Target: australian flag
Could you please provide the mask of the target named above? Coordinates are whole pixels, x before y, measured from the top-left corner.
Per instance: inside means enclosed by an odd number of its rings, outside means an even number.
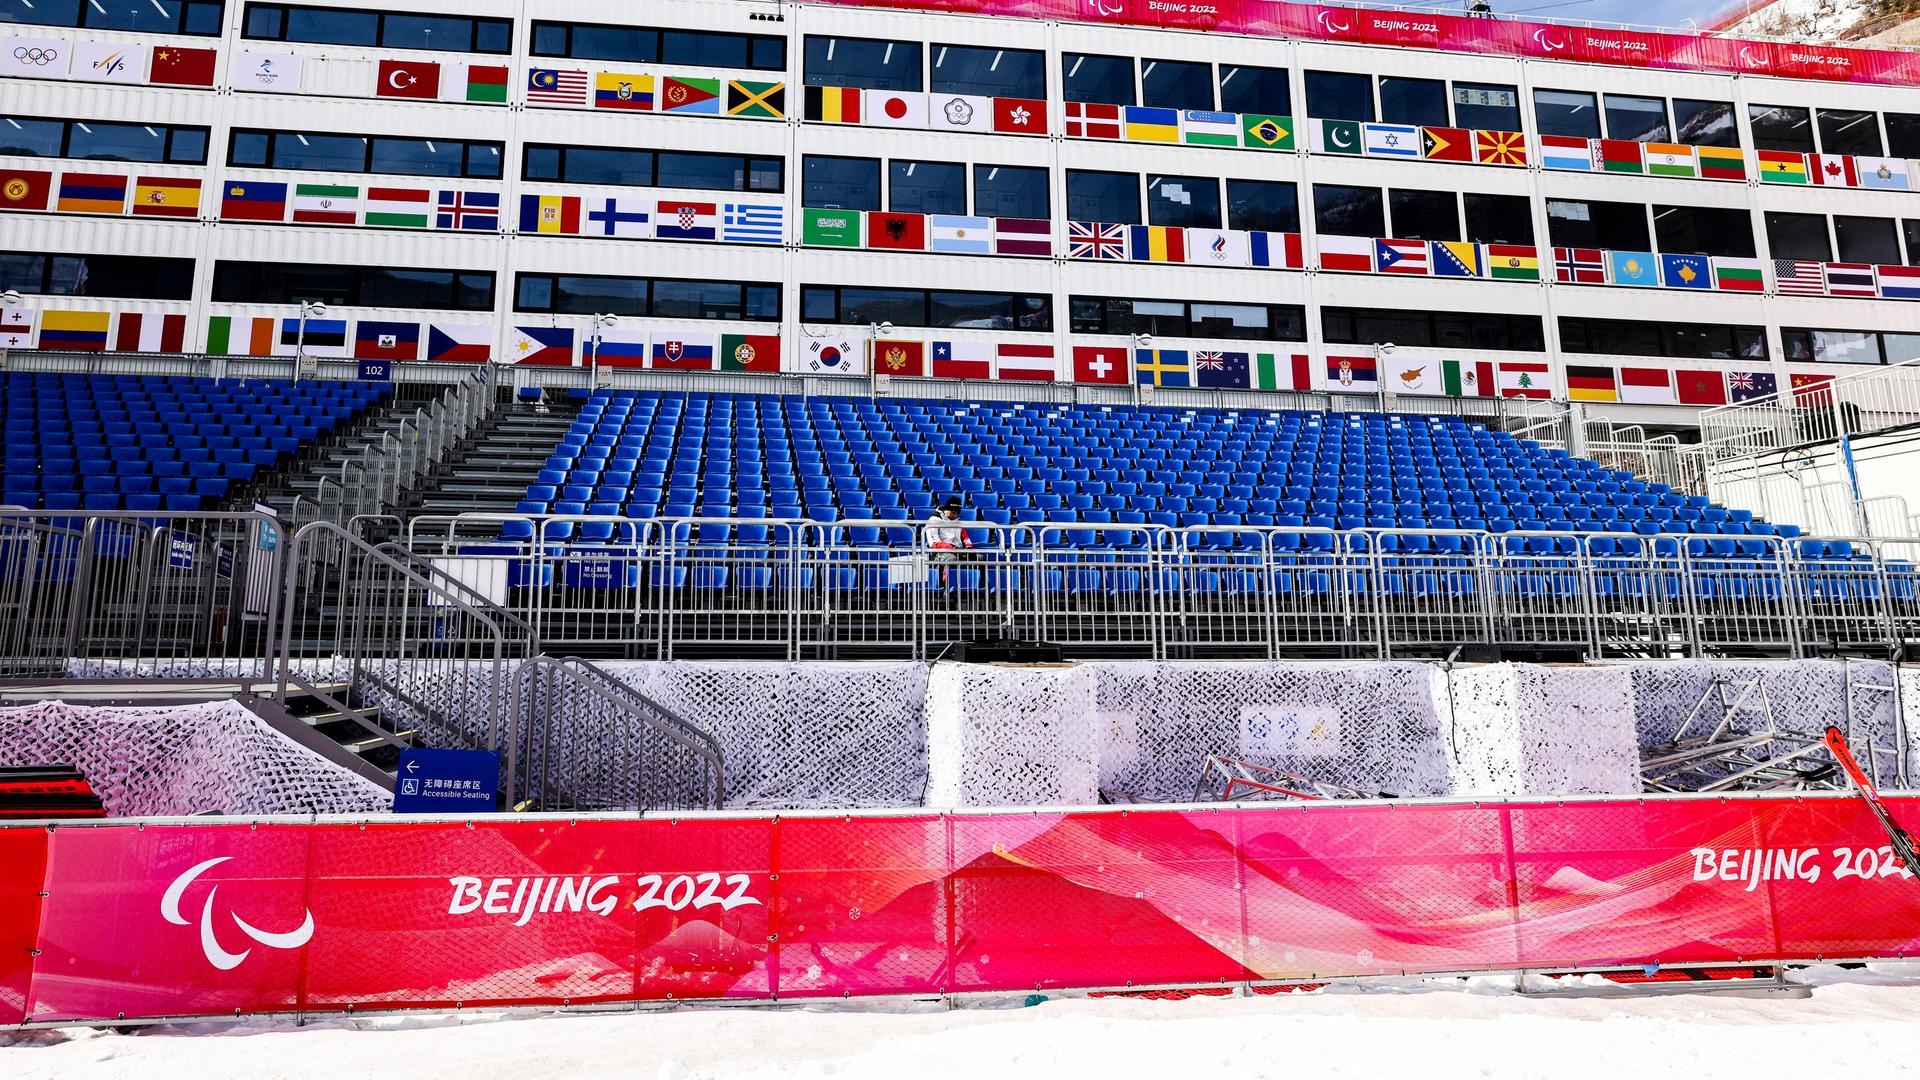
[[[1727,383],[1730,401],[1741,402],[1772,396],[1777,392],[1777,380],[1775,374],[1763,372],[1736,372],[1727,373]]]

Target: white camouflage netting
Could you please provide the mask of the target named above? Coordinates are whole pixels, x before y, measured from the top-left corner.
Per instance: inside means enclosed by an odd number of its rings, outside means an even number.
[[[1439,691],[1452,697],[1447,743],[1453,795],[1622,794],[1640,791],[1631,681],[1625,668],[1607,666],[1502,664],[1454,668],[1439,679]]]
[[[205,813],[243,814],[384,812],[391,804],[391,795],[371,782],[312,753],[285,738],[238,703],[231,701],[173,706],[117,707],[79,706],[55,701],[0,710],[0,765],[68,764],[77,767],[100,796],[110,816],[172,816]]]
[[[1106,740],[1095,714],[1094,675],[1090,666],[1008,666],[937,663],[929,674],[925,702],[929,781],[926,801],[933,806],[1084,805],[1098,802],[1101,759]]]

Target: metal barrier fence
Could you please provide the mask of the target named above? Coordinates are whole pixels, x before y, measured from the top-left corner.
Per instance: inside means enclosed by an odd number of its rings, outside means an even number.
[[[1920,626],[1920,540],[1657,534],[1224,526],[1187,527],[1061,521],[1007,525],[966,522],[969,547],[953,551],[930,545],[920,524],[896,520],[632,519],[469,514],[412,520],[407,546],[520,616],[549,647],[626,658],[730,655],[809,659],[940,656],[955,643],[1005,637],[1056,642],[1072,655],[1173,659],[1324,654],[1387,657],[1474,643],[1578,649],[1591,656],[1762,653],[1797,656],[1835,648],[1874,651],[1914,637]]]
[[[521,797],[530,809],[551,811],[720,809],[724,800],[724,771],[719,743],[631,687],[581,659],[537,656],[521,664],[515,675],[517,714],[523,721],[513,750],[523,782]]]
[[[1792,446],[1887,430],[1920,422],[1920,358],[1835,379],[1792,386],[1770,395],[1701,411],[1700,418],[1703,444],[1710,460],[1763,454]]]

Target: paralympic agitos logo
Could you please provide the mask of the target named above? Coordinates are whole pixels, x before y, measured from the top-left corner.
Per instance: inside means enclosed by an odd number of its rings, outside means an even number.
[[[201,948],[209,964],[221,971],[233,970],[246,960],[252,951],[251,946],[232,953],[223,946],[215,928],[219,884],[209,884],[201,904],[198,919]],[[232,911],[226,910],[225,915],[241,933],[259,945],[278,950],[295,950],[308,943],[314,934],[314,921],[310,910],[303,909],[304,919],[298,927],[288,932],[272,932],[254,927]],[[193,866],[171,882],[162,897],[160,905],[161,916],[168,922],[178,926],[193,925],[181,912],[181,903],[189,889],[202,874],[219,864],[232,860],[230,856],[210,859]]]

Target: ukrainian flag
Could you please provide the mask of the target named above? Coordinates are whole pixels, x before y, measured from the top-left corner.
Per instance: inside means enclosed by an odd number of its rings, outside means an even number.
[[[1157,350],[1137,349],[1135,353],[1136,380],[1139,384],[1170,387],[1188,387],[1190,383],[1189,353],[1184,350]]]
[[[1171,143],[1179,143],[1179,112],[1173,109],[1130,106],[1124,109],[1125,138],[1132,141],[1145,141]]]

